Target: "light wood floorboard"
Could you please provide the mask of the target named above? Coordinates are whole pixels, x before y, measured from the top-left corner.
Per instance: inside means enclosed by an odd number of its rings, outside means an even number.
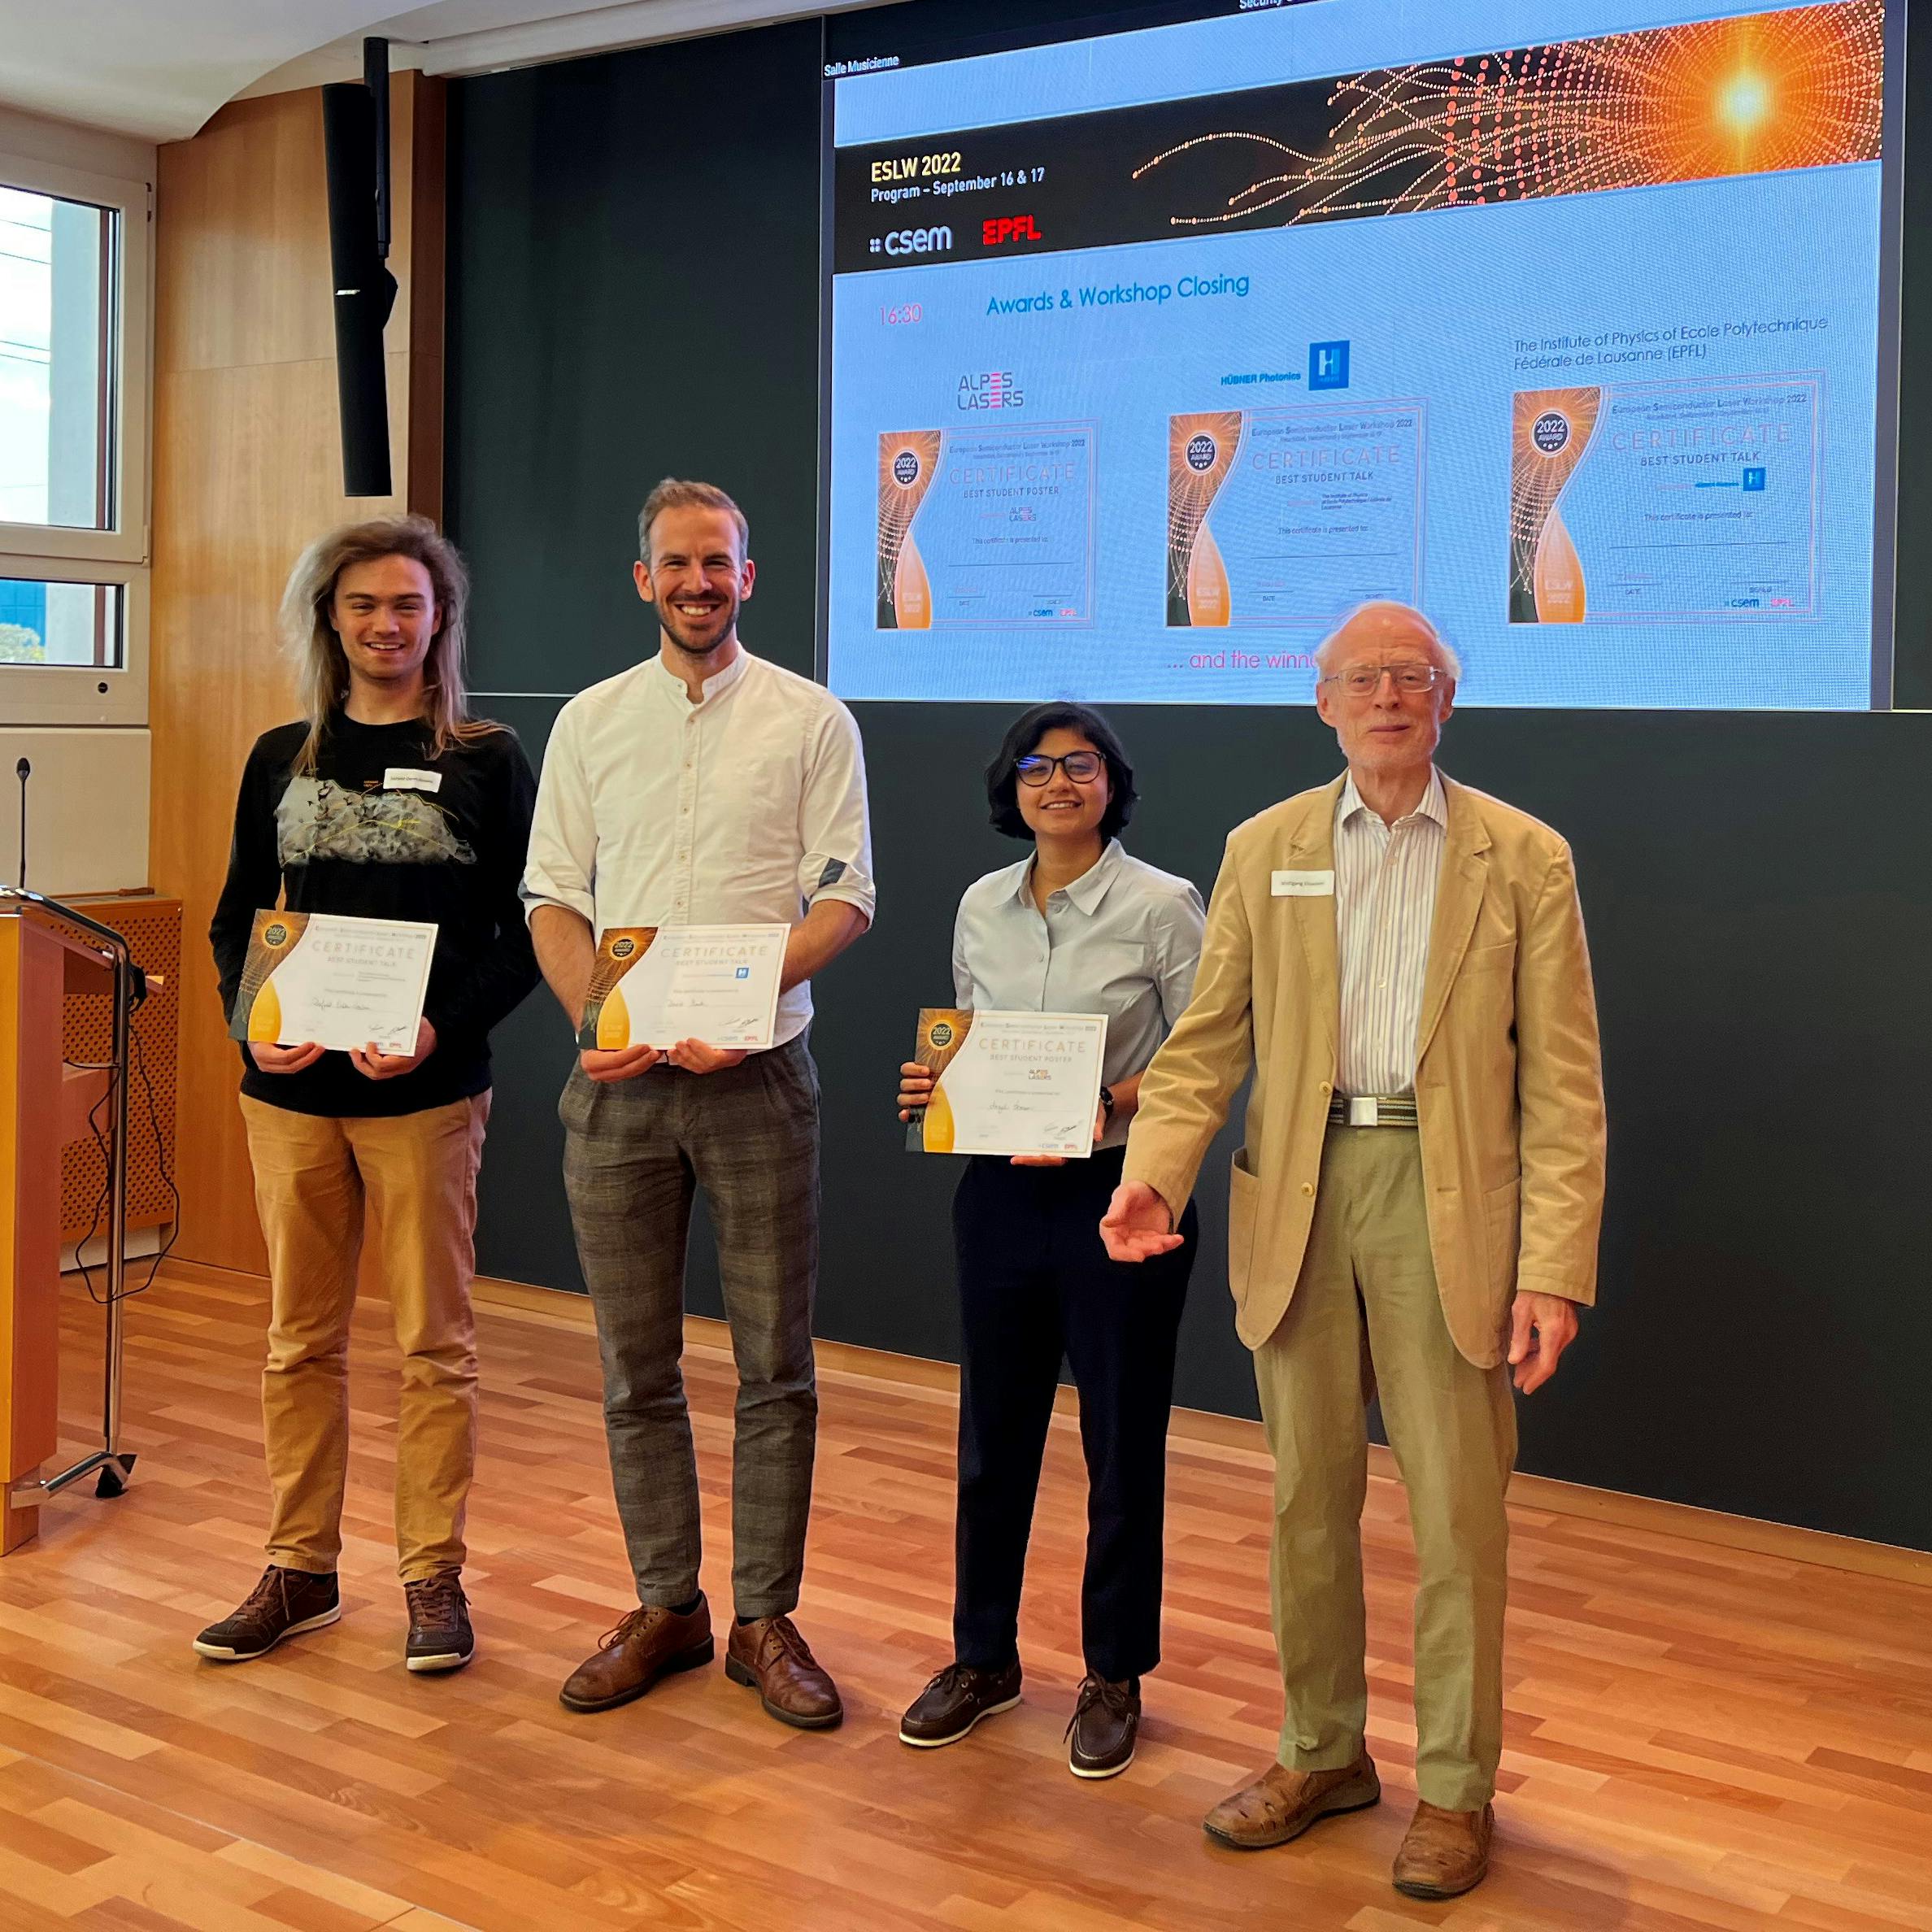
[[[390,1533],[394,1375],[385,1307],[365,1299],[356,1316],[344,1620],[250,1666],[209,1666],[187,1646],[255,1580],[264,1519],[256,1388],[265,1297],[253,1277],[182,1265],[128,1308],[127,1442],[141,1457],[132,1491],[112,1503],[72,1492],[44,1508],[41,1540],[0,1565],[0,1927],[281,1929],[652,1927],[671,1932],[1228,1932],[1253,1926],[1499,1932],[1932,1931],[1932,1587],[1531,1505],[1515,1508],[1507,1733],[1495,1873],[1478,1892],[1446,1905],[1403,1900],[1386,1875],[1413,1799],[1408,1599],[1414,1571],[1399,1486],[1377,1469],[1366,1510],[1373,1745],[1386,1801],[1276,1852],[1239,1855],[1202,1838],[1201,1812],[1272,1758],[1280,1699],[1267,1622],[1268,1469],[1255,1434],[1231,1425],[1189,1433],[1172,1451],[1165,1664],[1149,1683],[1141,1756],[1122,1778],[1090,1786],[1066,1772],[1061,1736],[1081,1669],[1076,1637],[1084,1486],[1072,1418],[1054,1425],[1023,1623],[1027,1701],[954,1748],[916,1754],[896,1743],[896,1715],[948,1651],[955,1400],[950,1371],[826,1355],[813,1541],[800,1625],[844,1688],[848,1721],[831,1734],[782,1730],[716,1669],[672,1681],[624,1711],[582,1718],[556,1704],[556,1686],[632,1599],[607,1476],[594,1347],[573,1305],[496,1295],[481,1309],[483,1451],[468,1528],[479,1660],[444,1680],[407,1675]],[[706,1508],[706,1581],[720,1619],[729,1612],[730,1359],[702,1329],[686,1355]],[[69,1295],[63,1402],[76,1456],[98,1403],[98,1312]]]

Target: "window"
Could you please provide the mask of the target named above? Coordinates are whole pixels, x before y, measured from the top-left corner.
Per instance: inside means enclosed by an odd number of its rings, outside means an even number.
[[[0,154],[0,724],[145,723],[147,547],[149,188],[145,182],[117,181]]]

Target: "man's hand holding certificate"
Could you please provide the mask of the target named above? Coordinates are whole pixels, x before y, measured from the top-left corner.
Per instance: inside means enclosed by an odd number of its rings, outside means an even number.
[[[790,927],[781,925],[608,929],[600,938],[579,1032],[579,1046],[588,1052],[609,1054],[647,1047],[659,1054],[687,1043],[735,1055],[772,1046],[782,969]]]
[[[437,929],[437,925],[299,912],[260,911],[255,917],[230,1026],[231,1037],[251,1046],[313,1046],[355,1054],[372,1046],[383,1056],[415,1056]]]
[[[1090,1155],[1097,1125],[1107,1022],[1104,1016],[925,1008],[920,1014],[916,1060],[903,1069],[902,1099],[921,1094],[911,1116],[907,1143],[914,1151],[1007,1155],[1020,1160],[1062,1160]]]

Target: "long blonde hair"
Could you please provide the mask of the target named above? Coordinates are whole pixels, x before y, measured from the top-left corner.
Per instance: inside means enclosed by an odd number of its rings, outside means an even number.
[[[342,572],[351,566],[398,555],[420,564],[429,577],[440,623],[424,661],[426,722],[430,726],[433,757],[503,729],[494,722],[471,716],[465,679],[468,577],[461,555],[428,518],[414,514],[376,519],[340,527],[316,539],[302,553],[288,579],[279,611],[283,646],[295,666],[300,699],[310,731],[292,767],[296,772],[313,774],[330,715],[344,703],[350,685],[349,666],[329,613]]]

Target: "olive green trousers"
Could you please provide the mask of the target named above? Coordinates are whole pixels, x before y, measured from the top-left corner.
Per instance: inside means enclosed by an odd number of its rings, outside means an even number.
[[[1477,1368],[1454,1346],[1441,1309],[1429,1245],[1419,1138],[1412,1128],[1329,1128],[1308,1247],[1287,1314],[1255,1357],[1257,1387],[1276,1469],[1271,1565],[1273,1615],[1286,1695],[1279,1761],[1296,1770],[1347,1767],[1363,1749],[1366,1721],[1365,1612],[1359,1526],[1367,1485],[1366,1404],[1378,1392],[1389,1439],[1405,1485],[1417,1560],[1413,1654],[1417,1791],[1430,1804],[1456,1811],[1478,1809],[1492,1796],[1501,1743],[1503,1638],[1507,1586],[1505,1494],[1517,1438],[1508,1368]]]

